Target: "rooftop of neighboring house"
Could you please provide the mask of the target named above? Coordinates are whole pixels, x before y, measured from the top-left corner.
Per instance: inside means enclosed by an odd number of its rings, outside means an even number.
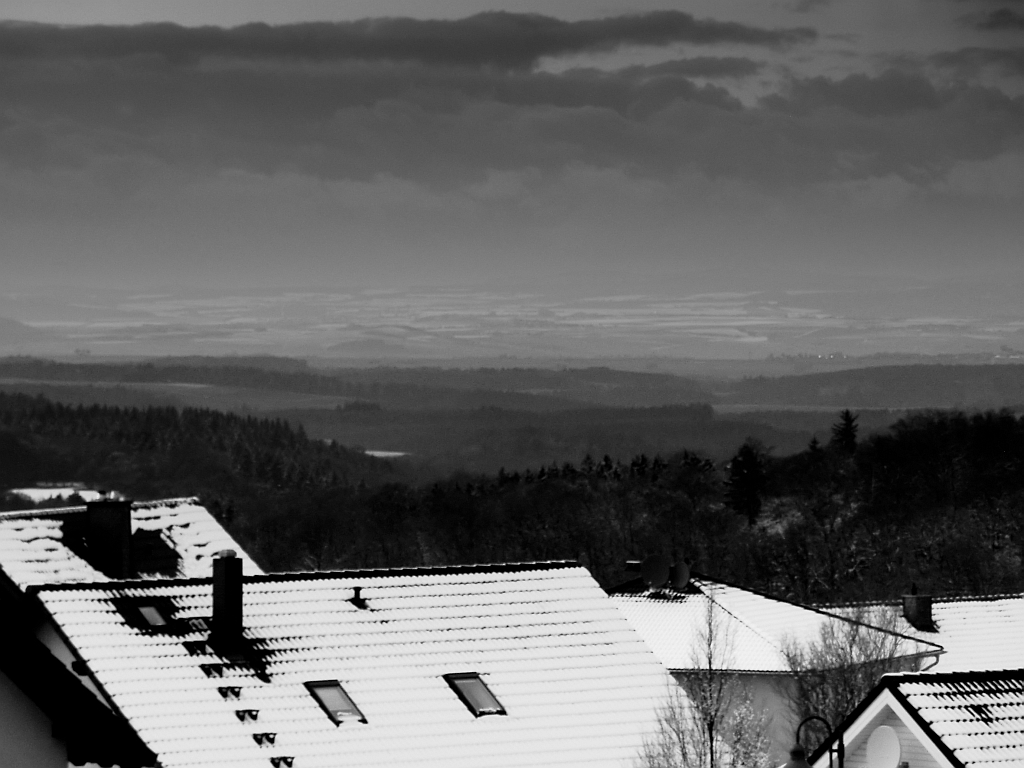
[[[673,680],[585,568],[563,562],[242,576],[227,552],[214,562],[214,578],[67,584],[32,588],[91,681],[167,768],[258,768],[350,766],[491,767],[631,765]]]
[[[885,675],[876,687],[834,733],[811,757],[810,762],[818,766],[828,765],[828,751],[842,735],[847,764],[869,764],[883,768],[895,768],[899,763],[926,764],[963,768],[974,766],[1021,765],[1024,760],[1024,669],[943,673],[910,673]]]
[[[708,626],[717,634],[713,666],[738,672],[777,674],[790,672],[784,651],[792,645],[802,645],[819,640],[823,627],[830,622],[851,620],[847,617],[794,603],[694,573],[676,587],[669,583],[653,589],[641,577],[611,590],[611,599],[667,668],[679,671],[707,665]],[[890,646],[898,649],[899,656],[924,657],[942,653],[941,643],[903,633],[867,626],[867,632],[882,632],[895,639]]]
[[[884,609],[890,611],[895,621],[897,631],[940,645],[946,650],[933,669],[937,672],[980,670],[1024,669],[1024,593],[1003,595],[934,597],[925,595],[906,595],[903,600],[852,606],[844,605],[822,606],[828,610],[839,611],[855,609]]]
[[[37,509],[0,513],[0,570],[23,591],[33,585],[108,581],[115,578],[158,577],[186,578],[210,576],[213,555],[224,549],[241,549],[214,517],[194,498],[177,498],[147,502],[103,500],[76,507]],[[260,568],[243,553],[247,573],[260,573]]]

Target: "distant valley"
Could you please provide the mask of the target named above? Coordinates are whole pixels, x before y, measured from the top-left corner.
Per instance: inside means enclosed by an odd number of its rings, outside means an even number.
[[[490,472],[581,460],[586,454],[624,459],[640,454],[671,455],[687,448],[724,461],[750,436],[781,456],[801,451],[814,436],[824,441],[838,409],[858,409],[864,434],[882,431],[909,411],[933,408],[1015,408],[1024,402],[1024,365],[920,365],[882,366],[790,376],[731,378],[690,378],[671,374],[616,370],[606,367],[550,369],[518,367],[504,368],[381,367],[318,369],[304,361],[269,357],[236,358],[158,358],[144,362],[57,362],[32,358],[0,358],[0,391],[39,394],[59,402],[88,405],[199,407],[276,417],[303,427],[309,436],[363,449],[404,453],[420,471],[433,476],[455,471]]]

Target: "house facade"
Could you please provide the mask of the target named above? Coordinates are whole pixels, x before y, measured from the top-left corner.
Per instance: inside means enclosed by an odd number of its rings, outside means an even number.
[[[798,718],[793,707],[791,669],[786,659],[786,649],[819,641],[823,628],[832,622],[853,623],[851,618],[804,606],[693,573],[683,584],[665,584],[654,589],[640,578],[612,590],[611,599],[656,655],[680,683],[697,670],[716,670],[737,680],[754,710],[767,716],[772,760],[778,764],[784,763],[793,744]],[[930,666],[942,652],[941,646],[921,638],[861,625],[863,633],[881,633],[909,667]]]
[[[985,766],[1008,766],[1024,764],[1024,732],[1020,729],[1024,716],[1024,670],[1015,670],[893,674],[884,676],[879,684],[808,760],[814,768],[827,768],[834,759],[837,746],[842,741],[846,768],[971,768]]]
[[[215,553],[238,545],[195,498],[177,498],[143,503],[103,500],[85,506],[0,513],[0,607],[6,620],[0,638],[0,715],[5,725],[0,731],[0,753],[8,765],[45,768],[65,768],[69,765],[118,765],[124,768],[149,764],[154,755],[131,731],[87,673],[60,628],[45,613],[33,592],[41,586],[75,583],[103,583],[118,578],[154,579],[209,575]],[[261,573],[255,563],[242,556],[251,573]]]

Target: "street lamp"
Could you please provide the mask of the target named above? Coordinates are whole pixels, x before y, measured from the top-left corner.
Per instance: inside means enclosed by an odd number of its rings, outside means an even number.
[[[811,715],[800,722],[796,730],[796,742],[790,753],[790,760],[781,768],[811,768],[806,759],[806,753],[800,741],[800,733],[803,726],[811,721],[820,721],[826,728],[829,734],[832,730],[830,724],[822,717],[815,715]],[[843,768],[844,756],[844,748],[841,733],[835,745],[829,747],[829,762],[830,768]]]

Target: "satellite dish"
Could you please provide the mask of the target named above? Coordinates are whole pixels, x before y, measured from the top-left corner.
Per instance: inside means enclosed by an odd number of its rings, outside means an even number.
[[[671,569],[671,581],[673,589],[681,591],[685,589],[690,579],[690,568],[688,564],[682,561],[678,561]]]
[[[875,768],[897,768],[900,762],[901,754],[900,742],[897,732],[890,726],[881,725],[874,729],[867,742],[867,764]]]
[[[651,588],[657,589],[663,586],[669,581],[671,564],[669,559],[664,555],[651,555],[644,559],[641,565],[641,574],[646,584]]]

